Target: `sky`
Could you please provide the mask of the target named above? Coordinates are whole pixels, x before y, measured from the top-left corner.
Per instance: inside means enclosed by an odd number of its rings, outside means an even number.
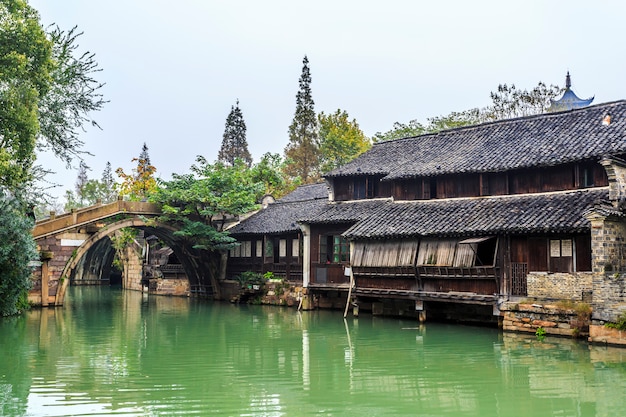
[[[581,98],[595,97],[594,104],[626,99],[626,46],[626,2],[614,0],[598,1],[486,1],[314,0],[228,0],[29,0],[29,4],[40,12],[42,25],[56,24],[67,31],[76,25],[83,35],[78,38],[79,52],[92,51],[101,69],[96,78],[107,85],[101,90],[108,102],[102,110],[92,115],[102,129],[88,127],[82,136],[90,178],[99,179],[107,161],[130,172],[144,142],[147,146],[158,177],[168,181],[173,173],[188,173],[198,154],[214,162],[220,149],[226,118],[238,99],[244,117],[249,149],[256,162],[267,152],[283,154],[288,138],[288,127],[293,118],[303,57],[308,56],[316,112],[348,111],[367,136],[390,130],[395,122],[405,123],[491,104],[489,93],[504,83],[531,90],[539,82],[564,86],[567,71],[571,73],[573,90]],[[61,196],[76,183],[77,169],[68,169],[51,155],[39,154],[38,163],[57,172],[47,179],[60,185],[49,192]]]

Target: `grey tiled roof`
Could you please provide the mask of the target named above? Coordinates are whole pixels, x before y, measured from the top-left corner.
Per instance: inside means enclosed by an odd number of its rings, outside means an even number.
[[[328,199],[328,187],[326,183],[315,183],[317,184],[302,185],[297,188],[277,201],[282,203],[289,202],[302,201],[314,199]]]
[[[256,213],[241,222],[229,230],[230,235],[259,234],[274,234],[295,232],[300,230],[297,221],[301,216],[312,215],[322,209],[328,202],[328,191],[325,183],[300,186],[296,190]]]
[[[438,133],[377,143],[367,152],[349,163],[326,174],[326,178],[357,175],[381,175],[388,179],[474,172],[496,172],[527,167],[550,166],[580,160],[597,159],[601,156],[626,152],[626,100],[622,100],[559,113],[552,113],[506,120],[444,131]],[[612,122],[607,127],[601,123],[607,112],[611,115]]]
[[[582,216],[595,202],[608,199],[608,187],[564,192],[490,197],[414,201],[410,202],[393,202],[369,211],[368,215],[344,233],[346,237],[354,239],[406,237],[415,236],[478,235],[501,233],[542,233],[583,232],[589,230],[589,222]]]
[[[373,200],[363,200],[340,202],[327,203],[324,207],[313,215],[305,216],[307,215],[300,216],[299,221],[303,223],[314,224],[349,223],[354,223],[368,216],[382,207],[391,203],[391,199],[377,199]]]

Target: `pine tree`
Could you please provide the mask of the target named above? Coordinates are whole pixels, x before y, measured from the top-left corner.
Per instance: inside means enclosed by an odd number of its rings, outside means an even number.
[[[249,168],[252,163],[252,158],[248,148],[246,137],[246,125],[241,111],[239,107],[239,102],[237,99],[236,106],[231,106],[231,110],[226,120],[225,128],[221,148],[218,154],[218,160],[229,166],[234,166],[235,160],[240,158]]]
[[[83,160],[79,165],[79,169],[77,179],[75,185],[75,189],[77,198],[80,205],[84,204],[85,197],[84,194],[84,188],[89,180],[87,171],[90,169]]]
[[[115,201],[117,197],[116,187],[116,183],[113,177],[112,172],[111,164],[108,160],[103,171],[101,180],[102,188],[102,199],[104,203],[109,203]]]
[[[156,169],[150,162],[147,145],[144,142],[139,158],[133,158],[132,161],[138,163],[131,174],[126,174],[121,167],[116,170],[117,175],[122,179],[122,183],[119,185],[120,195],[126,196],[133,201],[139,201],[144,200],[152,193],[156,191],[157,185],[155,177]]]
[[[314,183],[319,177],[320,152],[319,150],[318,127],[316,115],[314,109],[314,102],[312,98],[310,85],[311,79],[308,61],[306,55],[303,60],[302,74],[299,80],[299,90],[296,96],[296,108],[294,117],[289,129],[289,142],[285,149],[285,156],[287,160],[287,164],[285,168],[287,175],[294,177],[299,177],[303,183]]]

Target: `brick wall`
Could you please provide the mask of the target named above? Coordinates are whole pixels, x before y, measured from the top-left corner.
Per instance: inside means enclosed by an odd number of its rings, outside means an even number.
[[[592,291],[593,274],[590,272],[566,273],[531,272],[527,276],[527,296],[542,299],[556,299],[580,301],[587,301],[588,295]]]

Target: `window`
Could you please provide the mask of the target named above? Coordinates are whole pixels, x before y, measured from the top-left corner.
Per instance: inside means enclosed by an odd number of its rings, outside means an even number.
[[[280,239],[279,242],[279,257],[285,257],[287,256],[286,252],[287,244],[286,239]]]
[[[250,241],[245,241],[241,242],[241,256],[244,257],[251,257],[252,255],[251,251],[252,247],[252,242]]]
[[[262,242],[261,240],[257,240],[256,243],[256,249],[255,256],[257,257],[261,257],[263,253],[262,252]]]
[[[292,257],[298,257],[300,252],[299,249],[300,249],[299,244],[299,239],[293,239],[292,242]]]
[[[272,258],[274,254],[273,242],[269,239],[267,241],[266,239],[265,250],[265,257],[268,258]]]
[[[380,182],[378,178],[363,177],[359,177],[354,179],[353,184],[353,199],[356,200],[370,198],[376,198],[379,194],[379,182]]]
[[[350,259],[349,254],[349,244],[346,239],[339,235],[328,235],[324,236],[320,236],[320,262],[333,263],[349,262]]]

